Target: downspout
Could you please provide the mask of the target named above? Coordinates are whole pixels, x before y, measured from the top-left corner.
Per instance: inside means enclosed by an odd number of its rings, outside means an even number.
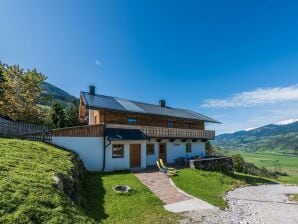
[[[111,140],[109,138],[108,140],[109,142],[106,146],[106,136],[105,125],[103,125],[104,131],[104,142],[103,157],[103,167],[102,169],[103,173],[105,169],[106,157],[106,148],[111,144]]]
[[[102,170],[104,173],[105,167],[105,154],[106,156],[105,149],[106,149],[105,145],[106,137],[105,124],[103,124],[103,165]]]
[[[109,141],[108,145],[106,145],[106,135],[105,120],[105,114],[104,116],[103,131],[103,135],[104,139],[103,144],[103,165],[102,169],[103,173],[105,171],[106,157],[106,148],[111,144],[111,140],[109,138],[108,142]]]

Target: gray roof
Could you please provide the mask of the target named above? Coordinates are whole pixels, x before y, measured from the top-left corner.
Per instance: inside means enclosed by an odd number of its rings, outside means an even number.
[[[92,95],[87,92],[81,92],[83,100],[87,108],[96,109],[103,109],[120,111],[125,112],[129,112],[145,114],[156,115],[175,117],[180,118],[200,120],[213,123],[221,123],[211,118],[193,111],[185,109],[174,108],[166,106],[167,107],[160,107],[162,106],[152,104],[139,102],[123,99],[116,97],[107,96],[101,95],[95,94],[97,95]]]

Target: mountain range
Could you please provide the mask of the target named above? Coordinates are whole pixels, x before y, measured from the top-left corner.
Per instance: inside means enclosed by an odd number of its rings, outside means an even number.
[[[213,143],[217,147],[222,148],[226,150],[240,150],[252,152],[262,151],[267,152],[272,152],[290,154],[298,154],[298,119],[289,119],[291,120],[282,121],[275,124],[271,124],[256,128],[239,131],[233,133],[223,134],[217,136]]]
[[[52,106],[54,102],[55,103],[59,103],[64,107],[71,104],[76,105],[78,102],[78,98],[75,97],[71,95],[70,94],[54,85],[47,82],[43,82],[41,85],[43,91],[39,99],[39,104],[45,106]]]

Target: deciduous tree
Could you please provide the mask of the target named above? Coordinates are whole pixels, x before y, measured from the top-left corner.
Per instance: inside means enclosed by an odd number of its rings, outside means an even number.
[[[17,65],[10,66],[6,64],[0,63],[0,116],[2,116],[14,120],[30,122],[36,123],[40,123],[39,116],[41,112],[39,107],[37,105],[38,98],[42,91],[41,84],[47,77],[40,73],[35,69],[25,71]]]

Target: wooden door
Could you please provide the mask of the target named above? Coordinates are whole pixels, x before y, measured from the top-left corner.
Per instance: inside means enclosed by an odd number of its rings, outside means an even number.
[[[167,150],[166,143],[159,143],[159,158],[163,160],[165,162],[167,162]]]
[[[130,168],[139,167],[141,166],[141,144],[130,144]]]

